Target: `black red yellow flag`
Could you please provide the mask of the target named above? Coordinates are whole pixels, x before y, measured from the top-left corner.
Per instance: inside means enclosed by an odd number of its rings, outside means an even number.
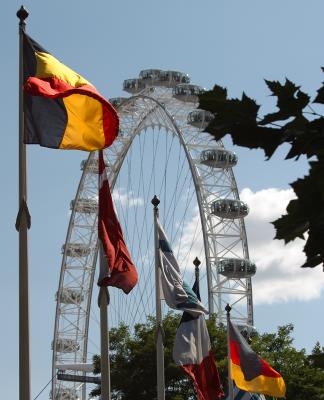
[[[76,149],[90,151],[102,149],[111,145],[118,133],[119,125],[118,115],[112,105],[100,95],[94,86],[77,73],[63,64],[25,33],[24,34],[24,110],[25,144],[38,144],[45,147],[64,149]]]
[[[285,383],[281,375],[276,371],[264,360],[255,353],[250,347],[236,326],[229,321],[230,356],[230,360],[231,376],[238,388],[248,392],[260,393],[275,397],[285,397],[286,388]]]

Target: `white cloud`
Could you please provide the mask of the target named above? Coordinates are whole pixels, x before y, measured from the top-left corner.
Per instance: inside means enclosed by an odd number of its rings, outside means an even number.
[[[132,207],[137,206],[143,206],[144,202],[143,198],[139,197],[136,197],[136,196],[133,191],[128,191],[124,188],[120,188],[117,190],[116,188],[113,192],[112,196],[115,203],[122,206]]]
[[[205,259],[203,248],[203,239],[198,206],[196,206],[192,213],[185,224],[183,228],[183,234],[181,238],[181,242],[177,241],[174,245],[174,252],[181,267],[186,269],[193,270],[194,268],[193,261],[197,256],[203,264]]]
[[[255,261],[257,266],[257,273],[253,279],[253,295],[255,303],[270,303],[296,300],[305,301],[320,297],[321,292],[324,288],[323,272],[320,267],[313,269],[303,269],[299,267],[306,261],[303,251],[305,241],[298,239],[285,245],[283,240],[273,240],[275,233],[274,227],[270,222],[284,214],[289,201],[295,197],[292,189],[283,190],[272,188],[254,192],[247,188],[242,190],[240,197],[250,205],[250,213],[245,220],[248,238],[249,250],[251,260]]]
[[[245,187],[239,197],[248,204],[250,208],[249,215],[245,218],[250,258],[257,266],[257,272],[252,281],[254,304],[296,301],[306,301],[319,298],[324,288],[324,276],[321,268],[307,269],[299,268],[305,261],[303,250],[306,241],[298,239],[285,245],[283,240],[274,240],[275,230],[271,223],[285,213],[289,201],[295,197],[292,189],[281,189],[271,188],[254,192]],[[178,257],[180,266],[190,270],[192,276],[192,260],[196,255],[204,261],[204,257],[201,251],[203,246],[202,235],[199,225],[199,212],[197,207],[193,211],[184,228],[184,234],[180,243],[174,243],[174,250]]]

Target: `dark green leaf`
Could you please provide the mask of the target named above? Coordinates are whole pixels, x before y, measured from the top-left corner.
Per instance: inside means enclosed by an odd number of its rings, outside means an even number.
[[[324,86],[323,86],[317,91],[317,95],[314,101],[314,103],[317,103],[324,104]],[[321,68],[324,73],[324,68],[323,67]],[[323,83],[324,85],[324,82]]]
[[[274,122],[286,120],[292,117],[296,117],[301,116],[304,108],[309,104],[310,98],[307,94],[299,90],[300,88],[290,81],[291,80],[286,79],[285,84],[281,85],[279,81],[273,81],[273,82],[265,80],[266,83],[272,93],[272,96],[277,96],[277,106],[279,110],[278,112],[267,114],[260,123],[262,125],[266,125]]]
[[[284,215],[273,223],[276,229],[276,238],[285,240],[286,243],[298,237],[303,238],[303,233],[308,232],[308,237],[304,249],[307,259],[303,267],[314,267],[324,261],[324,185],[323,177],[324,175],[324,161],[310,162],[311,167],[309,175],[290,184],[296,193],[297,199],[290,201],[287,210],[287,215]]]
[[[207,91],[199,95],[199,108],[215,113],[219,108],[221,103],[225,103],[227,98],[227,91],[226,89],[221,87],[222,86],[215,85],[213,89],[209,91]]]
[[[317,158],[318,162],[310,162],[311,169],[309,175],[291,184],[298,198],[290,202],[287,208],[287,215],[283,216],[273,223],[276,229],[276,238],[283,239],[287,243],[297,238],[304,238],[306,232],[308,235],[304,249],[307,259],[305,266],[314,266],[323,262],[324,256],[324,135],[324,116],[309,121],[305,116],[304,109],[309,103],[310,97],[300,90],[298,86],[286,78],[284,85],[277,81],[265,81],[272,95],[276,97],[278,110],[265,116],[261,121],[258,117],[259,105],[244,93],[241,99],[228,99],[227,90],[215,84],[213,90],[201,94],[199,107],[213,113],[214,119],[205,129],[217,140],[221,140],[226,134],[231,134],[233,144],[253,149],[260,148],[264,150],[266,157],[270,158],[281,144],[288,143],[291,147],[286,157],[298,159],[302,155]],[[319,101],[324,103],[324,86],[319,91],[318,97],[323,96]],[[288,120],[284,126],[278,125],[278,121]],[[264,126],[274,124],[278,126]]]
[[[316,256],[312,258],[308,258],[306,262],[300,267],[304,268],[313,268],[324,262],[324,258],[321,256]]]
[[[291,148],[285,159],[296,157],[298,159],[301,155],[305,155],[309,158],[317,155],[319,156],[324,155],[324,118],[318,118],[312,121],[309,121],[302,116],[297,118],[292,122],[285,125],[284,128],[286,132],[286,141],[291,143]]]

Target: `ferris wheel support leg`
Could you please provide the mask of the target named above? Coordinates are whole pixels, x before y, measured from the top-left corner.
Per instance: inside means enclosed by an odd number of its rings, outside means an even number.
[[[101,400],[110,400],[111,396],[110,395],[111,390],[110,383],[110,374],[109,351],[109,341],[108,318],[109,293],[107,287],[100,287],[98,300],[98,304],[100,308],[100,320],[101,342]]]

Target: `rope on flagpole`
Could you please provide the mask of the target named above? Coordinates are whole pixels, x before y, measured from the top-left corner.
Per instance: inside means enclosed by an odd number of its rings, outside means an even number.
[[[44,391],[47,387],[53,380],[56,375],[53,375],[49,382],[46,384],[36,396],[36,397],[33,398],[33,400],[36,400]]]

